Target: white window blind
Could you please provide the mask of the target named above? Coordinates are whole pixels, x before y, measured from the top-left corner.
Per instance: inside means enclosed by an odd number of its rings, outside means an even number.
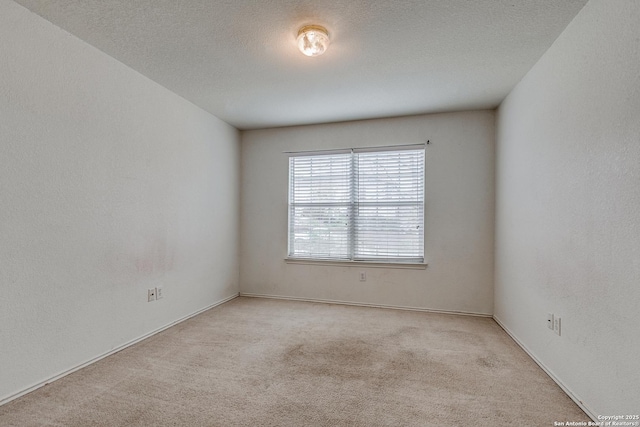
[[[291,257],[329,259],[350,259],[350,221],[352,206],[352,191],[351,187],[352,171],[351,153],[343,154],[294,157],[290,157],[289,248]]]
[[[289,258],[393,262],[424,262],[424,148],[414,148],[377,151],[367,149],[351,150],[345,153],[294,155],[290,156],[289,177]]]

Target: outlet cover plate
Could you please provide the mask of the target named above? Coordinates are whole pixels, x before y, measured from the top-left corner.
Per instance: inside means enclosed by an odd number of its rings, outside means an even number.
[[[554,322],[554,331],[559,337],[561,334],[561,318],[559,317],[555,317]]]

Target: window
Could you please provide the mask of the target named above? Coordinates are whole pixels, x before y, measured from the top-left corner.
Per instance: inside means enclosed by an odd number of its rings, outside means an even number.
[[[387,149],[357,149],[327,153],[293,153],[289,160],[289,258],[301,259],[423,263],[424,259],[424,146],[406,146]]]

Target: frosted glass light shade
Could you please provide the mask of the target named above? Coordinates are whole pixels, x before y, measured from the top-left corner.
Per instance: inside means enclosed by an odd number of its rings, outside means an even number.
[[[298,33],[297,41],[300,51],[307,56],[317,56],[323,54],[326,50],[330,42],[327,30],[323,27],[315,25],[309,25],[301,28]]]

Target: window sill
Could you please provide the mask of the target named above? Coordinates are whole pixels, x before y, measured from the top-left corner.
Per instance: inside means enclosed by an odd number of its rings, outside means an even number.
[[[284,261],[288,264],[315,265],[350,267],[365,267],[378,268],[401,269],[413,269],[422,270],[427,269],[428,263],[390,262],[364,261],[356,261],[324,260],[309,259],[297,258],[285,258]]]

